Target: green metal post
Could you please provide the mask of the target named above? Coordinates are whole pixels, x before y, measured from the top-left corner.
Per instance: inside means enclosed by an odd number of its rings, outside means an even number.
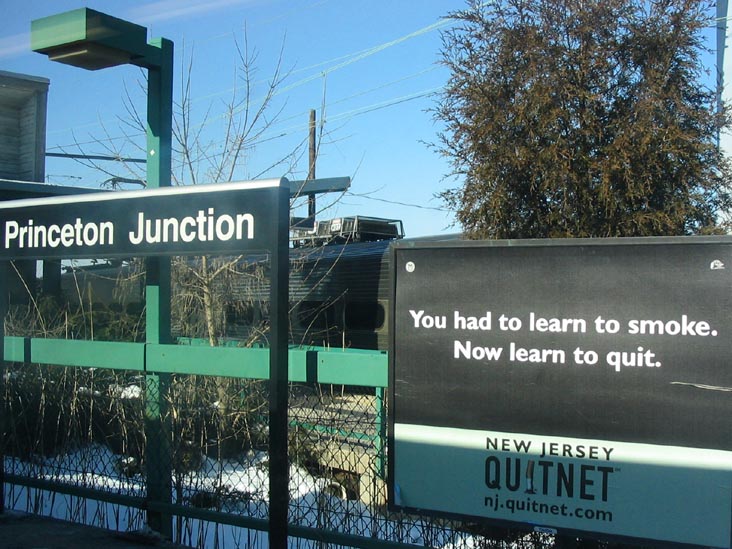
[[[89,70],[96,70],[126,64],[133,64],[147,69],[148,79],[147,131],[147,186],[151,188],[169,187],[171,178],[173,43],[163,37],[146,42],[147,28],[86,8],[75,10],[31,21],[31,46],[33,50],[48,55],[49,59]],[[148,375],[146,382],[146,451],[148,478],[148,500],[165,504],[171,502],[172,476],[170,454],[170,430],[167,423],[166,405],[168,381],[164,375]],[[146,288],[146,341],[149,345],[170,343],[170,260],[157,258],[148,262]],[[148,511],[148,524],[166,537],[172,536],[172,516],[168,513]]]
[[[154,39],[148,44],[160,51],[159,63],[148,65],[147,146],[147,188],[169,187],[171,179],[172,113],[173,43],[166,39]],[[167,394],[170,382],[170,374],[147,374],[146,379],[146,426],[147,494],[149,500],[169,504],[172,500],[171,436],[167,408]],[[170,323],[170,258],[157,257],[148,259],[146,283],[146,343],[151,344],[164,344],[171,342]],[[167,538],[172,538],[172,516],[167,513],[148,511],[147,520],[150,527]]]
[[[150,40],[149,45],[160,50],[160,65],[148,67],[148,90],[147,169],[147,184],[149,188],[169,187],[171,183],[172,125],[173,47],[172,41],[162,38]]]

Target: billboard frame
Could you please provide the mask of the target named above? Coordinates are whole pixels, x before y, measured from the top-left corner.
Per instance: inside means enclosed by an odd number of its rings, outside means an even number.
[[[393,244],[390,253],[390,266],[389,347],[388,371],[390,412],[388,418],[388,481],[387,485],[389,508],[393,510],[455,520],[477,522],[485,525],[551,534],[559,536],[590,537],[600,540],[657,544],[665,546],[690,547],[706,546],[680,542],[580,529],[539,525],[524,521],[497,518],[411,506],[403,503],[400,488],[396,484],[395,470],[399,457],[395,447],[395,423],[400,404],[396,392],[398,366],[396,349],[398,344],[396,332],[397,320],[397,287],[404,268],[399,262],[399,255],[405,251],[412,250],[422,251],[444,249],[448,250],[514,248],[541,248],[558,249],[570,247],[591,247],[604,248],[622,246],[693,245],[732,245],[732,235],[713,236],[635,237],[621,238],[602,238],[501,240],[479,241],[459,240],[403,240]],[[728,547],[732,547],[732,530],[731,526]],[[732,525],[732,515],[729,520]]]

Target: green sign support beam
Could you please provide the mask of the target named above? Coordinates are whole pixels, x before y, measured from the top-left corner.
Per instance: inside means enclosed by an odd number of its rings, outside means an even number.
[[[147,28],[87,8],[83,8],[33,21],[31,27],[32,50],[48,55],[51,60],[90,70],[96,70],[123,64],[133,64],[148,69],[147,188],[156,189],[170,186],[173,52],[173,43],[163,38],[146,42]],[[288,473],[287,442],[287,391],[288,357],[287,347],[289,184],[284,178],[275,184],[276,204],[261,226],[268,236],[266,249],[271,253],[270,388],[270,547],[283,548],[287,547]],[[147,452],[148,470],[157,471],[155,484],[148,482],[148,497],[165,505],[170,502],[172,481],[169,467],[170,437],[165,408],[169,374],[148,374],[147,379],[146,428],[149,428]],[[146,290],[147,310],[146,344],[157,345],[170,343],[170,259],[173,249],[165,253],[142,253],[148,257]],[[45,232],[42,248],[51,253],[47,244],[52,240],[69,248],[79,248],[79,253],[90,253],[92,243],[104,245],[100,235],[113,230],[113,222],[104,221],[97,229],[77,229],[73,244],[70,233],[57,239],[58,225],[51,223]],[[226,236],[225,241],[240,233],[233,225],[242,219],[252,226],[250,239],[254,239],[255,216],[243,214],[221,216],[216,223],[216,236]],[[148,524],[166,537],[172,537],[172,517],[169,513],[148,510]],[[176,225],[175,240],[185,240],[191,235],[191,215],[178,220],[172,215],[165,221],[174,220]],[[18,221],[6,221],[5,230],[18,228],[17,237],[24,239]],[[41,234],[34,231],[32,245],[41,244]],[[63,226],[81,226],[82,222],[78,219]],[[328,185],[347,185],[348,181],[332,181]],[[3,250],[5,258],[13,257],[13,250]],[[55,215],[59,210],[51,208],[48,215]],[[209,242],[209,235],[198,239]],[[132,236],[129,240],[135,243],[138,239]],[[37,250],[42,258],[44,250]],[[242,241],[243,250],[248,244]]]
[[[174,43],[161,37],[151,41],[150,46],[159,51],[159,64],[148,66],[147,126],[147,155],[146,172],[148,188],[160,188],[171,187],[173,44]],[[167,395],[170,385],[170,374],[146,374],[146,429],[148,433],[159,433],[158,437],[148,437],[146,448],[148,467],[159,474],[148,478],[148,495],[151,500],[172,503],[171,436],[167,405]],[[157,256],[146,259],[146,343],[151,344],[163,344],[171,342],[171,273],[169,257]],[[172,538],[172,515],[148,509],[148,522],[151,528],[159,532],[167,538]]]
[[[147,136],[147,188],[170,187],[172,136],[172,105],[173,43],[162,37],[147,43],[147,28],[87,8],[83,8],[32,21],[31,26],[31,46],[33,50],[48,55],[51,60],[90,70],[96,70],[123,64],[133,64],[148,69]],[[148,436],[147,456],[148,466],[160,472],[155,483],[148,483],[149,498],[170,502],[172,481],[169,468],[165,469],[170,451],[169,431],[165,422],[165,396],[166,376],[148,376],[146,419],[147,427],[158,429],[159,436]],[[162,344],[170,342],[170,259],[166,257],[148,258],[146,289],[146,343]],[[172,537],[172,516],[150,511],[148,515],[149,526],[167,537]]]

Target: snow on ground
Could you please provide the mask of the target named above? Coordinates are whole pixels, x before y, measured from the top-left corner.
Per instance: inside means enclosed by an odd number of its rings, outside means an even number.
[[[302,468],[290,466],[290,523],[320,529],[327,529],[360,536],[451,549],[470,549],[480,545],[473,536],[444,527],[439,522],[402,515],[387,515],[360,502],[336,497],[338,485],[329,479],[314,477]],[[216,510],[237,515],[263,519],[267,518],[269,479],[267,456],[263,453],[251,453],[240,460],[222,462],[205,457],[199,469],[174,479],[173,503]],[[120,494],[145,496],[144,476],[127,468],[124,456],[116,455],[103,445],[90,445],[65,455],[23,461],[6,456],[4,465],[6,473],[55,481]],[[145,512],[131,508],[13,485],[6,485],[6,508],[30,512],[121,531],[144,529]],[[174,520],[174,542],[204,548],[267,548],[267,533],[192,519]],[[290,547],[308,549],[321,546],[317,542],[301,539],[291,539]]]

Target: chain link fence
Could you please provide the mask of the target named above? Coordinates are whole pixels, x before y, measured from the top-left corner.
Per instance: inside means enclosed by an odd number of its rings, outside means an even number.
[[[100,502],[122,496],[132,503],[143,501],[146,493],[146,481],[141,468],[145,445],[144,414],[142,403],[143,385],[137,372],[117,372],[95,369],[66,368],[29,364],[11,364],[5,366],[3,373],[3,425],[2,450],[4,471],[7,483],[5,489],[5,507],[118,530],[140,529],[145,525],[145,515],[139,505],[106,505]],[[63,490],[54,491],[54,484]]]
[[[145,501],[156,501],[155,490],[162,490],[162,500],[169,496],[167,510],[172,510],[172,540],[193,547],[267,547],[268,490],[269,486],[267,383],[261,380],[188,375],[144,376],[140,372],[9,363],[3,372],[4,462],[6,507],[117,530],[140,530],[146,525]],[[363,539],[352,545],[407,544],[430,547],[550,547],[555,541],[549,536],[493,530],[477,525],[391,512],[387,509],[385,475],[386,405],[383,388],[293,382],[290,391],[289,428],[290,489],[289,522],[294,533],[289,546],[302,548],[344,546],[343,542],[328,542],[329,533]],[[162,412],[162,422],[151,422],[151,410]],[[243,521],[265,528],[238,526]],[[306,537],[293,537],[308,529]]]

